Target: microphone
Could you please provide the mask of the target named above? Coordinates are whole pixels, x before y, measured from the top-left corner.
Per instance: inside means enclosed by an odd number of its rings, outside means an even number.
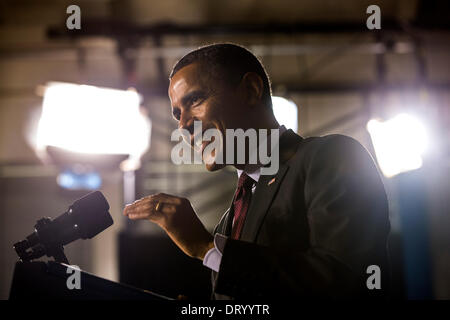
[[[49,257],[54,257],[55,261],[69,264],[62,247],[78,239],[88,239],[92,238],[113,224],[113,219],[108,211],[110,207],[106,199],[100,191],[94,191],[77,200],[69,207],[67,211],[54,219],[48,218],[43,218],[37,221],[34,232],[29,235],[26,239],[18,242],[13,247],[22,261],[30,261],[41,257],[45,255]]]

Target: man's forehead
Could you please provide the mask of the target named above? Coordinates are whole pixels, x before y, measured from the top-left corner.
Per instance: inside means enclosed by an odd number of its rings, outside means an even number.
[[[169,86],[169,97],[172,99],[177,99],[181,98],[184,94],[192,88],[196,88],[201,87],[206,83],[202,77],[199,68],[198,64],[194,63],[186,66],[182,68],[171,78]]]

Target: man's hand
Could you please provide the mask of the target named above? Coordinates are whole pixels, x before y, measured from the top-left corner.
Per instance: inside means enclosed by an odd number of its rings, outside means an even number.
[[[132,220],[145,219],[155,223],[164,230],[183,252],[192,257],[202,260],[209,249],[214,247],[213,237],[205,228],[194,211],[188,199],[166,194],[160,193],[148,196],[136,201],[132,204],[126,206],[123,213]]]

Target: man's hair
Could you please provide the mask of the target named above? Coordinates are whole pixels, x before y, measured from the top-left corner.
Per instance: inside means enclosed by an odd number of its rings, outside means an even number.
[[[271,86],[269,78],[264,67],[257,57],[247,49],[242,46],[230,43],[220,43],[201,47],[185,55],[174,65],[169,78],[171,79],[180,69],[193,63],[199,63],[202,69],[206,71],[209,77],[223,81],[230,85],[238,85],[247,72],[253,72],[259,75],[262,79],[264,88],[262,98],[264,102],[267,106],[272,107],[271,94]]]

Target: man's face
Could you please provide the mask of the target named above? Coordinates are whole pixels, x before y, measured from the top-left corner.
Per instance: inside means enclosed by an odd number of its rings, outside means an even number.
[[[244,112],[241,98],[238,90],[222,83],[213,80],[208,75],[203,72],[201,67],[197,63],[193,63],[179,70],[171,79],[168,92],[171,101],[172,113],[174,117],[178,122],[179,129],[187,129],[190,133],[190,144],[194,149],[194,121],[202,121],[202,134],[209,129],[217,129],[222,133],[222,137],[225,137],[226,129],[243,128],[243,117]],[[225,164],[218,164],[212,159],[204,159],[207,170],[214,171],[223,168]],[[215,140],[202,142],[202,145],[195,148],[203,154],[203,149]],[[205,151],[205,157],[216,157],[215,151],[208,155]],[[226,157],[225,150],[222,150],[224,160]],[[220,144],[225,148],[225,142]]]

